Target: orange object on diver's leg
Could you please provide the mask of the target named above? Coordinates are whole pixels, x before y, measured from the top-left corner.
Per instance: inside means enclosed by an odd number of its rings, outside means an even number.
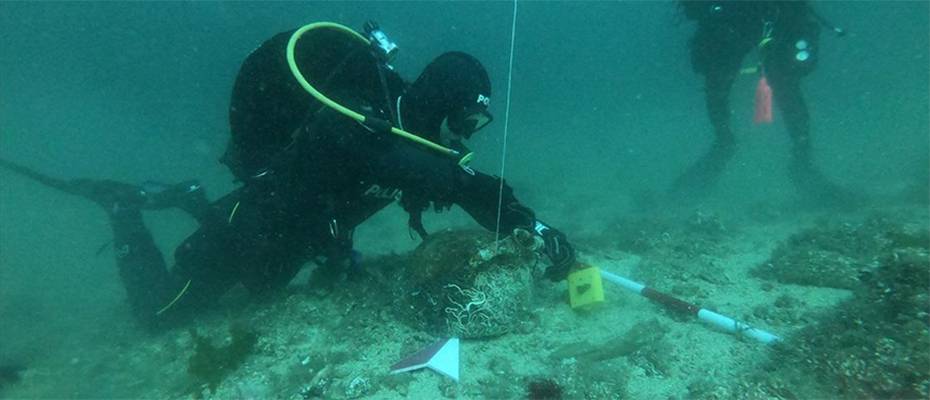
[[[755,95],[755,107],[754,118],[753,120],[755,124],[767,124],[772,123],[772,91],[769,85],[768,85],[766,77],[762,75],[758,82]]]

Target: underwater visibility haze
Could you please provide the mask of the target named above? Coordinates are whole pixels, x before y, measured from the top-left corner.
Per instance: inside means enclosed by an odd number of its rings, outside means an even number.
[[[588,399],[927,398],[930,394],[930,3],[924,1],[814,1],[796,26],[789,22],[795,6],[776,2],[571,1],[81,2],[0,2],[0,398],[339,398]],[[317,221],[310,211],[287,214],[271,232],[256,234],[229,228],[214,236],[197,202],[210,203],[224,227],[255,218],[246,200],[250,185],[263,188],[264,169],[243,178],[227,167],[231,133],[232,94],[245,59],[272,37],[315,22],[335,22],[363,34],[372,20],[397,47],[381,76],[404,91],[441,53],[465,52],[445,60],[459,71],[478,68],[478,77],[443,76],[462,85],[477,85],[493,120],[464,143],[476,155],[470,166],[494,185],[461,187],[444,201],[415,203],[416,196],[438,196],[439,190],[366,185],[365,200],[388,206],[355,227],[339,226],[337,212]],[[144,236],[142,224],[169,268],[191,260],[217,268],[236,263],[240,275],[214,274],[226,283],[210,305],[186,306],[191,317],[160,326],[133,317],[161,292],[163,276],[121,267],[139,253],[122,238]],[[379,154],[299,169],[325,185],[361,170],[376,173]],[[280,250],[267,244],[308,226],[349,244],[338,256],[296,239]],[[486,122],[483,105],[449,112],[431,139],[442,144],[462,124]],[[284,101],[246,118],[309,121],[333,107],[289,115]],[[198,293],[196,274],[156,309],[159,315]],[[248,283],[276,266],[292,268],[297,277],[265,286]],[[388,149],[392,134],[372,128],[371,141],[351,142],[352,149]],[[535,222],[515,231],[484,229],[527,211]],[[270,190],[260,203],[307,201],[313,195]],[[275,88],[270,66],[244,78],[261,91]],[[567,281],[549,267],[567,252],[576,258]],[[397,167],[418,182],[440,169],[416,169],[427,161]],[[196,259],[188,249],[208,238],[218,257]],[[329,63],[342,49],[329,38],[314,44]],[[746,8],[774,5],[778,18],[762,12],[759,30]],[[412,209],[420,206],[427,238],[420,239]],[[288,72],[285,51],[276,51],[271,65]],[[403,141],[432,162],[444,155]],[[745,44],[735,57],[721,44],[728,39]],[[331,91],[339,102],[371,93]],[[517,204],[497,204],[511,187]],[[279,76],[310,101],[303,89],[286,74]],[[315,157],[337,153],[319,144]],[[404,94],[415,105],[416,84]],[[485,199],[477,214],[471,197]],[[140,225],[122,224],[129,213]],[[810,70],[798,70],[812,55]],[[300,187],[299,179],[278,188]]]

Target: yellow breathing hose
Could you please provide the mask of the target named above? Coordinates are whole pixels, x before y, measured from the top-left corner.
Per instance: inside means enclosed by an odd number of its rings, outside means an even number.
[[[347,34],[368,46],[370,42],[363,36],[351,29],[340,24],[329,22],[310,23],[300,28],[291,35],[286,51],[287,62],[294,77],[303,88],[316,99],[328,107],[361,123],[365,123],[366,117],[330,99],[315,88],[307,81],[297,65],[295,58],[295,52],[296,44],[300,37],[310,30],[322,28],[334,29]],[[460,152],[440,145],[404,130],[392,126],[390,129],[392,133],[437,151],[448,156],[455,158],[459,158]],[[474,153],[469,153],[459,159],[459,164],[465,166],[472,158]]]

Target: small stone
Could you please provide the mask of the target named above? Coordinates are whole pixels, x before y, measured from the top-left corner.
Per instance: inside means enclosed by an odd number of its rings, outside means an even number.
[[[352,379],[348,385],[345,390],[345,394],[347,398],[359,398],[365,395],[371,389],[371,385],[368,379],[358,376]]]

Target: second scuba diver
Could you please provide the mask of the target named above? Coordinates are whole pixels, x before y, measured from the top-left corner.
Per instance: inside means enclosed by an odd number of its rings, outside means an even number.
[[[709,151],[678,178],[673,188],[676,193],[703,195],[716,182],[725,166],[735,153],[736,139],[731,127],[729,95],[735,79],[740,74],[742,59],[754,49],[758,49],[761,62],[759,68],[771,87],[774,104],[781,109],[792,143],[792,158],[788,175],[804,197],[815,202],[835,203],[853,201],[852,195],[831,182],[814,167],[810,133],[810,115],[801,90],[800,79],[813,71],[818,62],[820,25],[828,25],[805,1],[680,1],[679,6],[686,18],[697,22],[697,29],[690,43],[692,65],[695,71],[704,76],[707,112],[716,137]],[[841,29],[830,26],[837,34],[843,34]]]

